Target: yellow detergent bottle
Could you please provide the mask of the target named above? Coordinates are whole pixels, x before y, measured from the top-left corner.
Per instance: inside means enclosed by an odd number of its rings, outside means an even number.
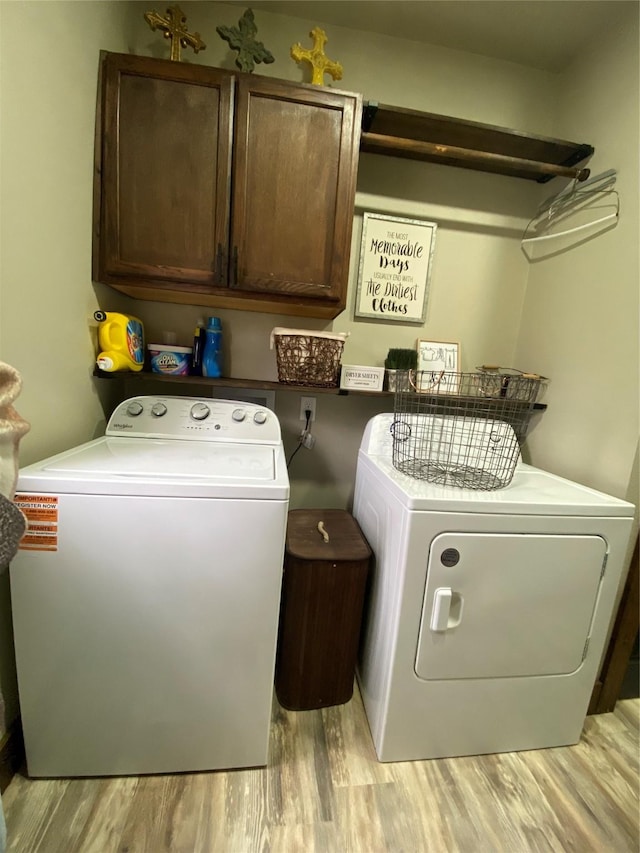
[[[142,322],[136,317],[113,312],[95,311],[94,318],[99,322],[98,333],[98,339],[100,351],[96,362],[99,369],[108,372],[131,370],[136,372],[142,370],[144,362],[144,334]]]

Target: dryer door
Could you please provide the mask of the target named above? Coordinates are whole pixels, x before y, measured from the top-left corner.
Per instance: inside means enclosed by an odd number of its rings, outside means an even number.
[[[431,542],[415,669],[420,678],[429,680],[528,676],[572,673],[579,667],[585,655],[606,555],[606,542],[598,536],[512,534],[443,533]]]

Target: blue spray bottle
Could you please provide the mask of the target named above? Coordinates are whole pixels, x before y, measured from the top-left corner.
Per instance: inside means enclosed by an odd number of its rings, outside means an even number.
[[[222,332],[220,319],[216,317],[209,317],[207,326],[205,332],[205,339],[202,362],[202,375],[206,377],[217,378],[222,376]]]

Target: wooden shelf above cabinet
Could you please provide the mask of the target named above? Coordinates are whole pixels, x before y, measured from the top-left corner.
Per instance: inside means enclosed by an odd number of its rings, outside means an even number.
[[[432,162],[528,179],[543,183],[557,176],[574,178],[581,181],[589,177],[589,169],[580,166],[595,152],[590,145],[536,136],[498,127],[365,101],[363,113],[363,128],[360,151]]]

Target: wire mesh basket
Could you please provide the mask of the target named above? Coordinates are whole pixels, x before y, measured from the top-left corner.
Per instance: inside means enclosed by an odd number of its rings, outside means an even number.
[[[321,387],[337,387],[339,383],[341,359],[345,341],[348,333],[333,333],[277,328],[271,332],[271,347],[275,348],[279,383]]]
[[[440,484],[478,490],[492,490],[506,487],[511,482],[520,454],[520,446],[527,432],[534,406],[546,379],[537,375],[497,368],[480,369],[475,373],[456,373],[440,371],[407,371],[408,379],[394,395],[394,421],[391,428],[393,449],[392,460],[395,468],[412,477]]]

